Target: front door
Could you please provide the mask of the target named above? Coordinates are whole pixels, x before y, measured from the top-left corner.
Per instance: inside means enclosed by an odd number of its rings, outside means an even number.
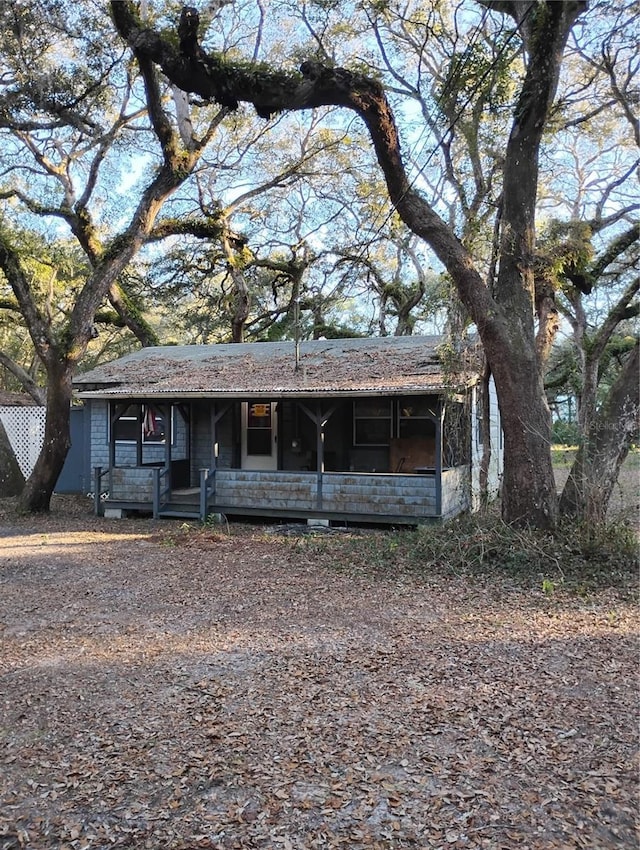
[[[277,470],[277,415],[275,402],[250,401],[242,403],[242,469]]]

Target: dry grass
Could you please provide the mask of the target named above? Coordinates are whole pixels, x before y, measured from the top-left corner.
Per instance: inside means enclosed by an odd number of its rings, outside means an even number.
[[[640,528],[640,450],[636,449],[631,452],[622,467],[618,481],[613,490],[609,507],[608,516],[611,521],[622,520],[632,525],[636,529]],[[576,448],[556,446],[553,452],[554,466],[557,488],[560,493],[568,476],[575,454]]]

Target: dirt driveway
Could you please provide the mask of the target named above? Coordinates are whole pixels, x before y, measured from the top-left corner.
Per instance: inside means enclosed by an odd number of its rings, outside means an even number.
[[[304,535],[285,536],[275,528],[233,526],[229,533],[202,532],[145,520],[102,521],[60,505],[52,517],[18,522],[0,513],[0,848],[105,848],[284,848],[483,848],[517,850],[637,847],[637,610],[609,593],[583,598],[549,599],[531,592],[456,579],[421,582],[407,576],[383,580],[349,575],[316,558]]]

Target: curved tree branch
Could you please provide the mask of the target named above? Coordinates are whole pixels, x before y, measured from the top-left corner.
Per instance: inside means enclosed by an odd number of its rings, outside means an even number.
[[[4,352],[0,351],[0,365],[9,371],[20,383],[26,392],[40,405],[46,404],[46,389],[37,385],[35,381],[31,375]]]
[[[631,281],[607,315],[590,347],[589,354],[590,359],[597,363],[602,355],[606,346],[619,323],[634,316],[636,307],[631,303],[640,290],[640,275]]]
[[[143,346],[150,346],[159,345],[159,337],[146,320],[121,281],[117,281],[112,284],[109,291],[109,300],[123,325],[131,331]]]
[[[57,345],[46,319],[38,308],[32,294],[28,279],[22,267],[19,256],[5,233],[0,230],[0,267],[10,285],[25,321],[35,349],[42,361],[46,363],[51,356],[57,358]]]
[[[598,280],[608,267],[622,254],[636,242],[640,240],[640,223],[635,223],[612,242],[601,255],[597,257],[590,270],[590,275],[594,280]]]
[[[288,73],[230,62],[216,54],[206,54],[196,44],[186,51],[142,24],[137,18],[132,3],[113,1],[111,9],[118,31],[136,53],[156,62],[172,83],[207,100],[235,109],[241,101],[253,104],[259,116],[266,118],[281,111],[310,109],[321,106],[341,106],[356,112],[366,124],[380,165],[385,177],[391,201],[411,230],[428,242],[459,285],[461,295],[474,319],[483,330],[490,325],[497,329],[495,320],[502,311],[493,301],[470,255],[448,226],[421,195],[415,190],[406,173],[401,155],[399,135],[393,114],[382,87],[376,80],[341,68],[328,67],[316,62],[303,62],[299,72]]]

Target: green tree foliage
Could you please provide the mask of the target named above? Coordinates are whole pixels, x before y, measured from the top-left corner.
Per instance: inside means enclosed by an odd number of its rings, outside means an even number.
[[[34,351],[46,375],[47,418],[42,452],[20,499],[24,510],[46,510],[69,445],[69,413],[72,377],[95,334],[96,322],[106,307],[144,343],[156,340],[124,272],[146,241],[179,231],[174,219],[159,219],[161,208],[189,178],[218,123],[220,111],[208,108],[197,126],[178,110],[168,111],[155,69],[141,58],[138,78],[114,39],[111,19],[102,7],[34,3],[0,4],[0,136],[2,143],[0,182],[0,261],[5,309],[20,311]],[[220,232],[212,218],[198,222],[201,231]],[[135,188],[135,203],[123,205],[124,192]],[[45,237],[47,244],[44,260],[34,248]],[[57,297],[56,280],[64,281],[62,298]]]
[[[77,240],[87,266],[85,286],[70,298],[68,352],[57,351],[71,373],[90,347],[91,329],[115,319],[144,344],[153,341],[268,339],[300,332],[306,335],[410,332],[446,302],[449,328],[461,334],[472,322],[480,333],[498,386],[506,432],[505,518],[552,526],[558,513],[549,450],[551,431],[543,381],[561,321],[594,298],[603,322],[618,302],[605,282],[620,265],[624,251],[607,260],[632,216],[630,142],[636,135],[631,8],[601,5],[585,13],[585,3],[465,2],[284,2],[268,7],[246,1],[201,6],[201,20],[178,3],[111,3],[112,21],[101,7],[50,2],[45,20],[38,2],[2,6],[1,179],[0,198],[12,223],[5,241],[7,297],[19,303],[38,358],[44,362],[36,326],[44,295],[11,280],[21,258],[10,242],[17,227]],[[535,245],[537,216],[543,238]]]
[[[216,52],[202,52],[195,33],[180,57],[171,42],[148,30],[141,29],[130,4],[112,3],[116,26],[129,43],[161,66],[166,75],[183,90],[234,109],[242,102],[250,102],[263,119],[282,112],[333,105],[350,109],[365,123],[392,202],[407,227],[426,242],[446,267],[465,306],[477,326],[498,387],[505,433],[504,509],[507,520],[546,526],[555,524],[557,508],[550,453],[551,424],[542,384],[544,357],[536,341],[547,329],[536,332],[532,318],[533,296],[533,270],[531,263],[535,234],[534,220],[541,141],[558,85],[562,56],[573,24],[585,5],[581,3],[541,4],[526,11],[520,2],[499,4],[499,10],[508,14],[517,27],[518,36],[528,55],[525,73],[517,92],[511,134],[501,144],[504,160],[499,235],[499,265],[494,287],[488,289],[480,267],[436,208],[437,199],[429,199],[420,191],[405,162],[392,105],[379,80],[360,72],[331,64],[333,57],[312,29],[320,59],[304,60],[299,73],[242,65]],[[381,10],[364,8],[369,21]],[[394,61],[386,62],[393,83]],[[522,408],[528,411],[529,422],[524,426]]]
[[[551,296],[549,303],[557,309],[561,331],[547,381],[551,395],[559,390],[571,393],[575,403],[580,449],[560,502],[562,511],[596,522],[605,517],[609,495],[638,427],[637,325],[640,251],[637,184],[639,130],[637,92],[639,64],[636,33],[640,16],[634,4],[599,3],[593,10],[593,25],[579,24],[568,56],[563,93],[555,107],[545,154],[548,163],[540,207],[548,214],[538,244],[539,296]]]

